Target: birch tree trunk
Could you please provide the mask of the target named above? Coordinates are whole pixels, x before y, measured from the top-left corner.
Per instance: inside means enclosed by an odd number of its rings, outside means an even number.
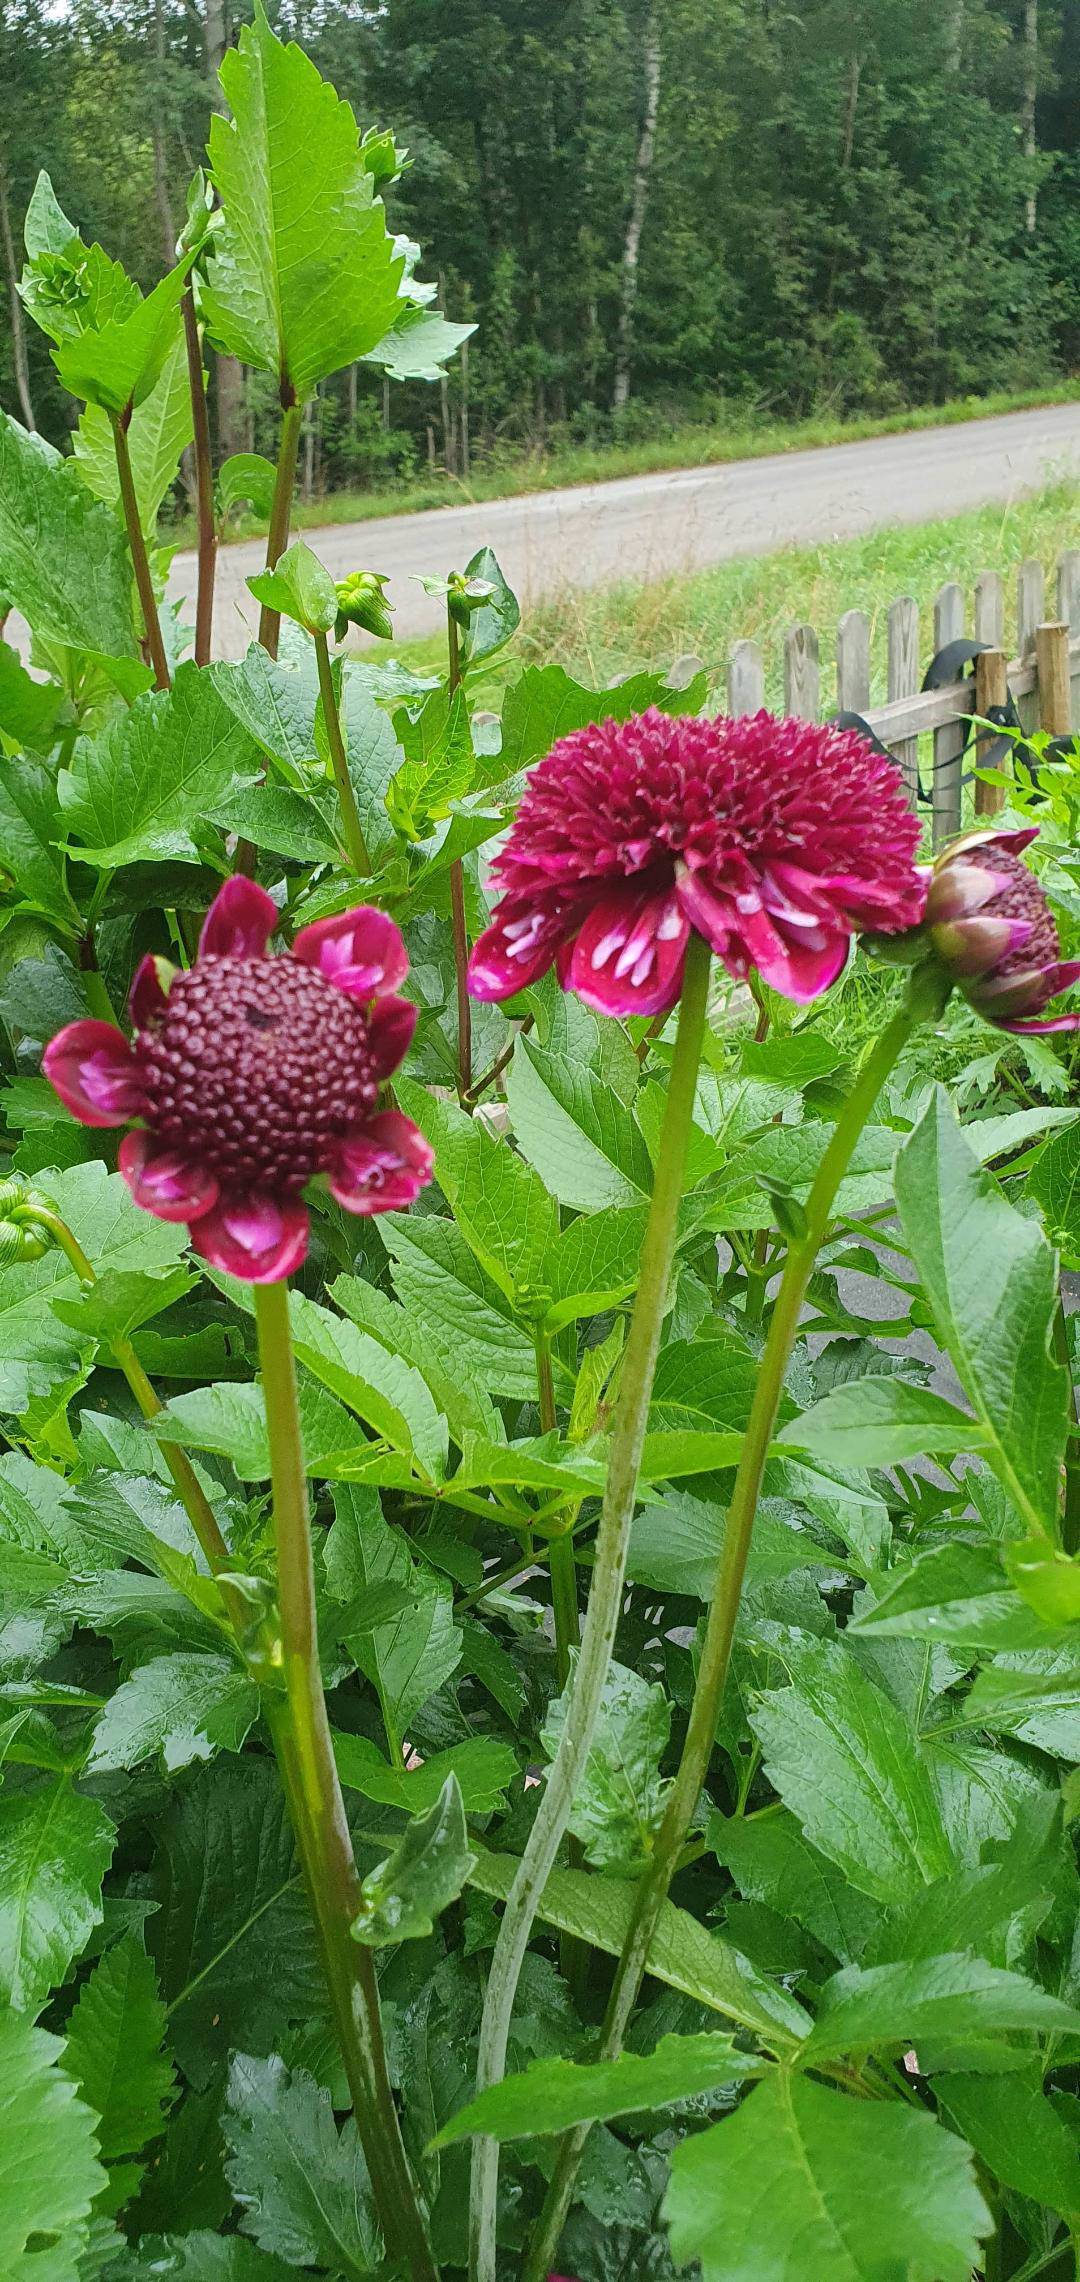
[[[948,0],[945,16],[945,69],[954,74],[960,71],[963,60],[965,25],[965,0]]]
[[[245,449],[247,438],[244,400],[243,369],[238,358],[214,352],[218,439],[221,455],[225,457]],[[204,0],[204,45],[211,107],[222,113],[226,107],[218,75],[228,44],[228,29],[225,0]]]
[[[7,278],[12,332],[12,354],[15,382],[25,425],[32,432],[37,429],[30,388],[24,313],[17,289],[18,272],[11,224],[8,181],[5,163],[0,153],[0,239]]]
[[[174,260],[177,236],[169,189],[169,180],[164,120],[165,100],[166,47],[164,9],[161,0],[154,0],[154,55],[155,75],[152,104],[152,132],[154,160],[155,193],[162,230],[163,255],[166,268],[171,267]]]
[[[1039,60],[1039,43],[1038,0],[1025,0],[1024,19],[1024,83],[1022,125],[1024,155],[1032,163],[1037,153],[1036,125],[1036,108]],[[1026,199],[1026,229],[1029,237],[1035,237],[1037,226],[1037,193],[1033,178]]]
[[[618,412],[629,400],[640,245],[646,211],[655,146],[661,78],[661,44],[658,0],[649,0],[645,22],[643,46],[643,105],[621,269],[620,306],[612,407]]]

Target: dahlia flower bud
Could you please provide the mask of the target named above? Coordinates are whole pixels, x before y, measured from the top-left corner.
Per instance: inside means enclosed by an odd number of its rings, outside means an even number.
[[[608,720],[569,734],[533,769],[512,829],[492,871],[502,893],[491,924],[473,949],[469,987],[478,999],[509,998],[555,963],[562,983],[600,1011],[617,1016],[663,1014],[678,1000],[690,930],[702,935],[732,975],[743,980],[753,968],[777,993],[797,1002],[813,999],[839,976],[856,933],[909,930],[921,920],[927,886],[914,861],[919,832],[893,764],[858,734],[762,713],[736,719],[671,718],[654,710],[622,722]]]
[[[50,1233],[33,1219],[25,1217],[28,1209],[45,1200],[39,1199],[28,1180],[22,1176],[14,1175],[0,1181],[0,1267],[37,1260],[48,1250],[52,1241]]]
[[[350,624],[387,641],[393,637],[392,609],[384,594],[389,575],[362,571],[351,574],[336,585],[338,613],[335,625],[335,638],[340,642]]]
[[[951,980],[985,1019],[1008,1032],[1070,1031],[1080,1027],[1080,1011],[1039,1019],[1046,1004],[1080,977],[1080,960],[1061,961],[1057,929],[1043,890],[1021,858],[1021,851],[1038,836],[1037,827],[1013,831],[970,833],[948,845],[934,866],[925,912],[926,935]]]
[[[412,1036],[417,1009],[395,993],[409,966],[404,943],[395,923],[375,908],[354,909],[302,929],[285,956],[267,955],[277,907],[258,885],[239,875],[225,883],[206,916],[195,966],[181,973],[148,956],[135,974],[129,1001],[133,1040],[105,1021],[81,1020],[62,1029],[46,1049],[42,1068],[66,1106],[87,1126],[114,1127],[140,1120],[120,1145],[118,1165],[137,1203],[164,1220],[188,1223],[193,1248],[214,1265],[249,1282],[277,1282],[298,1267],[306,1255],[310,1222],[299,1192],[319,1174],[343,1209],[361,1216],[408,1206],[432,1175],[432,1152],[417,1128],[398,1111],[377,1111],[379,1088],[401,1062]]]

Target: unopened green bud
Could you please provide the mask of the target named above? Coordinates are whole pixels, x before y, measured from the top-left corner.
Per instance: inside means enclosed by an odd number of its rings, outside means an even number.
[[[12,1175],[0,1182],[0,1266],[23,1264],[38,1259],[49,1249],[52,1242],[51,1234],[32,1217],[34,1209],[44,1203],[24,1176]]]
[[[459,573],[452,573],[447,580],[447,607],[452,618],[461,626],[467,626],[471,614],[490,600],[496,589],[491,582],[475,577],[467,577]]]
[[[335,626],[335,636],[340,642],[350,624],[387,641],[393,637],[392,610],[384,592],[389,575],[362,571],[350,575],[337,584],[338,615]]]

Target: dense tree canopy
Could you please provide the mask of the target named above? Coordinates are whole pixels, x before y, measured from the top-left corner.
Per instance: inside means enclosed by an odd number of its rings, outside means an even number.
[[[1075,194],[1080,172],[1080,0],[626,0],[290,0],[269,10],[280,33],[298,36],[364,121],[392,122],[412,161],[388,199],[396,226],[422,240],[448,310],[480,324],[465,365],[442,393],[353,374],[330,383],[310,447],[331,477],[407,465],[429,451],[460,471],[470,448],[542,441],[557,427],[586,438],[610,432],[613,400],[625,433],[727,400],[785,413],[891,407],[1051,376],[1075,355],[1080,243]],[[7,271],[19,265],[21,219],[39,166],[48,159],[62,205],[148,285],[158,275],[181,218],[184,183],[202,157],[219,56],[248,9],[213,0],[83,0],[60,12],[40,0],[12,0],[2,26],[5,103],[0,138]],[[27,342],[29,393],[38,425],[60,438],[70,415],[39,337]],[[259,444],[269,404],[267,384],[249,379],[231,440]],[[18,405],[15,329],[5,338],[0,391]]]

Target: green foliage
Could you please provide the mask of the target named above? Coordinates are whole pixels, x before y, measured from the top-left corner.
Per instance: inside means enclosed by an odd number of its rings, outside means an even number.
[[[451,630],[434,673],[345,642],[348,616],[388,641],[377,569],[337,582],[280,524],[298,430],[311,468],[424,434],[427,377],[463,342],[403,230],[432,218],[446,298],[482,315],[469,381],[447,379],[441,428],[452,446],[607,388],[645,24],[621,4],[569,14],[461,0],[449,44],[442,6],[319,15],[310,59],[255,15],[226,55],[211,160],[189,191],[178,267],[145,272],[145,213],[167,222],[168,157],[199,142],[208,95],[189,20],[164,0],[137,142],[116,132],[136,31],[119,12],[31,11],[11,67],[0,200],[29,185],[19,93],[44,55],[88,59],[76,108],[49,108],[63,195],[95,151],[94,209],[123,259],[78,235],[44,176],[30,200],[21,306],[38,328],[20,384],[86,399],[68,461],[9,418],[0,429],[0,598],[21,614],[0,654],[0,1983],[0,2269],[15,2282],[386,2282],[404,2272],[384,2176],[397,2116],[441,2275],[467,2272],[470,2143],[505,2142],[496,2224],[500,2273],[525,2270],[562,2133],[588,2131],[562,2238],[539,2263],[588,2282],[668,2282],[677,2264],[712,2282],[1030,2282],[1071,2260],[1076,2196],[1080,1504],[1070,1382],[1080,1367],[1054,1255],[1080,1261],[1071,1042],[988,1040],[958,1003],[910,1040],[862,1128],[806,1290],[775,1411],[751,1412],[781,1280],[865,1048],[891,1021],[903,980],[860,956],[814,1006],[754,1008],[715,964],[669,1272],[660,1278],[648,1229],[673,1081],[673,1026],[600,1018],[544,974],[505,1007],[474,1006],[472,1072],[462,1068],[454,923],[474,941],[489,917],[489,860],[533,765],[567,731],[653,707],[696,716],[710,693],[693,654],[658,672],[639,661],[674,642],[623,596],[527,629],[494,553],[422,568]],[[680,1],[660,14],[661,106],[639,261],[635,382],[705,369],[784,401],[939,386],[1005,349],[994,307],[1042,354],[1051,253],[1005,243],[997,200],[1023,189],[1005,94],[1012,22],[969,0],[962,68],[944,71],[931,10],[856,27],[829,0],[802,17]],[[353,1216],[312,1180],[309,1251],[288,1295],[302,1449],[282,1472],[283,1393],[266,1308],[131,1196],[115,1131],[78,1124],[40,1069],[60,1024],[122,1016],[133,977],[190,965],[214,891],[241,870],[272,898],[280,957],[302,929],[368,902],[403,928],[416,1034],[377,1107],[416,1121],[435,1171],[411,1209]],[[217,521],[276,499],[275,564],[248,583],[282,627],[279,656],[191,663],[156,523],[200,414],[199,355],[208,363],[217,468],[200,466],[204,571]],[[1034,854],[1069,958],[1080,934],[1069,771],[1049,761]],[[601,1643],[600,1707],[546,1879],[528,1842],[557,1787],[576,1674]],[[482,2014],[499,1921],[527,1886],[535,1902],[499,2083]],[[629,1388],[643,1438],[625,1581],[608,1593],[612,1420]],[[739,1609],[724,1588],[735,1467],[762,1450],[763,1482]],[[339,98],[318,67],[332,60],[374,105],[407,92],[415,160]],[[725,1688],[692,1725],[719,1600],[734,1630]],[[361,364],[387,374],[394,427],[345,410]],[[642,1883],[679,1821],[677,1881],[645,1922]],[[343,855],[344,766],[372,864],[361,880]],[[162,637],[151,694],[135,630],[155,590]],[[655,1372],[628,1331],[640,1284],[655,1301]],[[618,2036],[619,1959],[639,1942],[644,1981]],[[372,1018],[307,974],[339,1038]],[[229,356],[246,364],[245,447],[232,452]],[[377,2136],[361,2089],[385,2049],[388,2082]],[[231,1071],[208,1074],[205,1112],[228,1117]],[[372,2034],[346,2073],[338,2034],[349,2016]],[[114,432],[126,434],[136,497],[121,501]],[[330,1051],[312,1099],[336,1116]],[[726,596],[757,592],[744,568],[717,574]],[[707,615],[679,646],[717,655]],[[321,685],[314,635],[343,638]],[[704,1754],[677,1780],[688,1727]]]

